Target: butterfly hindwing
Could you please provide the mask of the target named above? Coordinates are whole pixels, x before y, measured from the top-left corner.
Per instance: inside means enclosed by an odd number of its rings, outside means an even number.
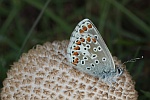
[[[85,19],[78,23],[78,24],[73,32],[71,36],[69,45],[67,51],[68,60],[79,70],[94,76],[99,77],[105,70],[105,72],[110,71],[114,71],[115,69],[115,67],[114,62],[110,53],[107,47],[100,34],[92,22],[88,19]]]

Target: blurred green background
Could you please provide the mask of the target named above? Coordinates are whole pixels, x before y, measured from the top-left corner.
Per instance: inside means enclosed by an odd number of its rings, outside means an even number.
[[[132,76],[134,81],[136,82],[135,87],[138,92],[139,96],[139,100],[150,99],[150,46],[150,0],[50,0],[0,0],[0,88],[2,88],[2,81],[7,77],[6,73],[10,68],[13,62],[17,61],[23,52],[26,52],[37,44],[42,44],[48,41],[60,40],[64,40],[69,39],[71,34],[78,22],[85,18],[89,18],[93,22],[100,32],[108,47],[113,55],[118,57],[122,62],[138,57],[144,56],[144,58],[137,61],[133,63],[127,63],[126,65],[128,70]]]

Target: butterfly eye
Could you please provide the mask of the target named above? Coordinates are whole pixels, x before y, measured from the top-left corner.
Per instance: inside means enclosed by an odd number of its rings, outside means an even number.
[[[123,72],[124,71],[120,68],[117,68],[117,71],[120,76]]]
[[[104,57],[103,56],[102,61],[106,61],[106,58]]]

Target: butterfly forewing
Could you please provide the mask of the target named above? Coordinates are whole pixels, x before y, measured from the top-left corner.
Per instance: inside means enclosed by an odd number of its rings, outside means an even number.
[[[92,24],[93,26],[92,30],[91,28],[91,33],[95,35],[93,36],[98,36],[97,40],[100,45],[102,48],[104,53],[107,58],[107,63],[104,63],[108,66],[106,67],[110,66],[112,71],[115,71],[115,65],[111,54],[104,41],[102,37],[99,32],[95,26],[89,19],[84,19],[86,20]]]
[[[84,19],[77,25],[71,36],[69,45],[67,51],[68,61],[70,61],[77,69],[87,73],[91,75],[93,75],[99,77],[100,74],[104,72],[111,71],[115,70],[115,67],[114,62],[110,53],[108,49],[101,36],[92,22],[88,19]]]

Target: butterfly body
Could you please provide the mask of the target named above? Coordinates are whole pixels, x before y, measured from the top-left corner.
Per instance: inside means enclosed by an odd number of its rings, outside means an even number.
[[[78,24],[72,34],[70,40],[70,42],[67,49],[67,55],[68,61],[74,65],[74,67],[80,71],[84,72],[95,77],[97,77],[107,81],[114,80],[115,80],[116,77],[120,76],[123,72],[123,70],[115,66],[114,62],[109,50],[108,49],[100,34],[92,22],[88,19],[85,19],[78,23]]]

